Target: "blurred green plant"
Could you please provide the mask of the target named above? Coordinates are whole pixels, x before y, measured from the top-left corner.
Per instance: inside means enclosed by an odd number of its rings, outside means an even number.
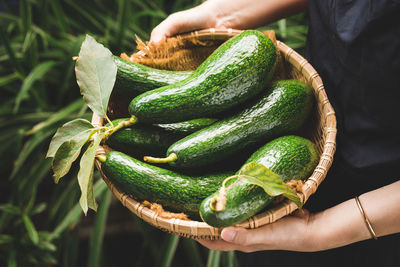
[[[174,1],[156,0],[145,1],[135,0],[119,0],[115,1],[97,0],[80,1],[68,0],[26,0],[14,1],[0,0],[0,7],[0,171],[0,266],[118,266],[113,246],[123,246],[117,237],[109,238],[106,231],[112,228],[111,221],[118,216],[110,207],[120,207],[119,202],[114,205],[109,191],[97,173],[95,177],[95,194],[99,201],[99,212],[84,218],[78,202],[80,193],[76,178],[77,172],[76,166],[56,187],[51,178],[51,160],[45,158],[50,139],[61,125],[76,118],[90,119],[91,115],[81,98],[74,74],[74,62],[72,57],[77,55],[86,33],[90,34],[116,54],[133,51],[135,47],[135,35],[147,41],[152,29],[170,13],[200,4],[200,0],[178,0]],[[206,262],[210,266],[238,266],[238,260],[233,253],[210,252],[207,260],[208,251],[190,239],[183,239],[160,232],[134,216],[127,215],[129,227],[123,229],[135,233],[129,236],[137,239],[127,256],[135,266],[204,266]],[[298,15],[264,27],[276,30],[278,37],[290,46],[301,51],[305,43],[307,28],[305,15]],[[89,238],[83,238],[85,224],[89,226]],[[164,240],[160,249],[160,240]]]

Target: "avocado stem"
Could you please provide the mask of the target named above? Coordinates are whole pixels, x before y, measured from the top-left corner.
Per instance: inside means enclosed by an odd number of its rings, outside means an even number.
[[[149,156],[145,156],[144,159],[144,161],[151,163],[167,163],[176,161],[178,158],[178,157],[175,153],[171,153],[168,157],[164,158],[158,158]]]
[[[132,115],[130,119],[128,120],[124,120],[120,122],[115,127],[111,127],[109,130],[107,130],[103,138],[103,142],[107,140],[112,134],[121,129],[135,124],[138,120],[136,116]]]
[[[106,156],[104,155],[96,155],[96,159],[103,163],[106,161]]]

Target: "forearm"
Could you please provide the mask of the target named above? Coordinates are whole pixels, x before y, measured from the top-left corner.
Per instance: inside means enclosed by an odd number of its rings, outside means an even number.
[[[228,0],[209,0],[204,3],[206,9],[212,10],[215,15],[215,28],[234,28],[239,29],[256,28],[278,20],[285,17],[305,11],[307,8],[308,0],[234,0],[236,1]]]
[[[315,242],[314,246],[323,250],[338,247],[371,238],[371,235],[357,206],[355,199],[351,199],[324,211],[313,216],[311,224],[309,228],[310,234],[313,238],[309,239]],[[400,181],[364,194],[359,197],[362,206],[373,227],[377,236],[381,236],[400,232]]]
[[[256,28],[272,22],[284,17],[304,11],[307,8],[308,0],[209,0],[193,8],[172,14],[157,26],[153,30],[151,34],[151,41],[157,42],[164,38],[180,33],[198,29],[211,28],[225,29],[229,28],[242,29]]]

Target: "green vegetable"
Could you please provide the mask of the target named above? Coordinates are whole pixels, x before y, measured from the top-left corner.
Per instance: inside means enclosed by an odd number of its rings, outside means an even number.
[[[208,126],[209,126],[217,121],[217,119],[211,118],[198,118],[200,119],[195,119],[187,121],[167,124],[156,124],[157,127],[167,130],[167,131],[179,134],[190,134],[195,132]]]
[[[199,207],[202,200],[216,191],[220,187],[223,180],[233,174],[232,172],[196,177],[187,176],[171,171],[143,163],[125,154],[116,151],[112,151],[107,154],[106,161],[102,164],[102,170],[109,180],[113,182],[116,186],[126,193],[130,194],[139,199],[158,203],[172,211],[184,212],[190,215],[198,216]]]
[[[310,141],[304,138],[296,136],[284,136],[273,140],[262,147],[251,156],[246,163],[252,162],[261,164],[280,176],[285,182],[291,180],[306,180],[318,163],[319,159],[319,154],[315,145]],[[258,213],[274,200],[274,197],[267,195],[263,188],[250,183],[243,179],[237,178],[226,189],[226,208],[222,211],[216,211],[213,207],[213,202],[218,192],[206,198],[202,203],[200,209],[200,217],[208,224],[215,227],[227,227],[241,222]]]
[[[247,30],[227,41],[219,47],[185,80],[141,94],[133,99],[129,106],[129,112],[137,117],[141,122],[152,123],[168,123],[188,120],[201,117],[207,117],[240,105],[263,91],[270,82],[275,68],[276,54],[276,49],[272,41],[261,32],[253,30]]]
[[[189,121],[170,124],[148,125],[138,124],[118,130],[107,139],[106,144],[112,148],[121,151],[130,155],[141,156],[149,153],[161,156],[165,154],[169,146],[175,142],[191,133],[210,125],[216,121],[216,119],[206,118],[202,118]],[[113,125],[118,125],[119,121],[127,119],[118,119],[113,121]]]
[[[283,80],[275,83],[269,93],[261,99],[253,106],[248,108],[237,114],[213,124],[182,139],[170,146],[167,152],[168,158],[163,162],[168,162],[173,166],[180,168],[190,168],[208,165],[229,157],[236,153],[256,144],[261,144],[275,137],[292,132],[299,128],[309,115],[313,101],[313,94],[311,88],[303,82],[296,80]],[[160,162],[159,158],[146,157],[145,160],[155,163]]]
[[[127,97],[134,97],[142,93],[156,88],[175,83],[184,79],[191,75],[193,71],[173,71],[161,70],[142,65],[137,63],[131,62],[116,56],[114,56],[114,61],[117,66],[117,74],[114,89],[118,93]]]

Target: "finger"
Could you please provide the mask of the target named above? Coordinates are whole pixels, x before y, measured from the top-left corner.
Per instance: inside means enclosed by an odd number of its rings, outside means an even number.
[[[157,26],[153,30],[151,34],[150,41],[153,42],[158,42],[167,37],[170,37],[177,34],[203,28],[210,27],[210,14],[203,9],[202,6],[199,6],[194,8],[180,12],[174,13],[169,16]]]
[[[232,244],[236,244],[242,246],[246,246],[251,244],[248,243],[252,241],[249,238],[248,230],[238,227],[227,227],[229,228],[224,228],[221,232],[221,237],[223,240]]]
[[[249,230],[241,227],[232,227],[224,228],[221,233],[221,238],[225,241],[232,244],[236,245],[240,247],[246,247],[257,246],[261,244],[265,244],[268,235],[271,230],[272,225],[267,225],[262,227],[254,229]]]
[[[235,250],[247,253],[257,251],[263,250],[265,249],[263,245],[243,246],[221,240],[209,241],[211,240],[197,240],[198,242],[209,249],[213,250],[224,251],[231,251]]]
[[[159,42],[167,37],[169,37],[177,33],[179,33],[179,27],[180,29],[182,23],[181,21],[182,19],[179,14],[173,14],[169,16],[157,26],[153,29],[151,33],[150,42]]]

